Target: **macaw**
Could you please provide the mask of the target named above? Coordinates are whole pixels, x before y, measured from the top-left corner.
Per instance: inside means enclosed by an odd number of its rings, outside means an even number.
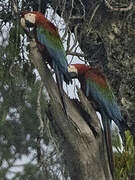
[[[64,48],[56,26],[49,21],[43,14],[39,12],[34,11],[32,12],[25,12],[22,14],[21,23],[21,24],[25,31],[27,31],[28,28],[33,27],[34,29],[34,37],[36,41],[38,49],[44,59],[45,57],[47,61],[52,68],[53,68],[56,75],[56,79],[60,95],[64,111],[67,116],[67,114],[64,100],[63,87],[63,79],[68,85],[72,78],[68,72],[68,65]]]
[[[121,113],[116,101],[116,99],[110,86],[106,78],[103,74],[98,68],[94,68],[86,65],[84,64],[72,64],[68,66],[68,71],[72,73],[72,76],[77,77],[79,81],[83,92],[90,101],[94,102],[94,107],[96,104],[97,109],[96,110],[100,112],[102,119],[103,128],[104,128],[105,139],[107,150],[108,157],[110,168],[110,170],[113,176],[114,167],[113,160],[112,148],[111,137],[111,125],[112,119],[120,129],[120,122],[122,119]]]

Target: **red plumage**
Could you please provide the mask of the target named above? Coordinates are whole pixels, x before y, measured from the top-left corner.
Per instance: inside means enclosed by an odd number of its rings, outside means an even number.
[[[90,78],[94,81],[99,84],[104,88],[108,87],[107,86],[107,82],[105,77],[101,71],[97,68],[89,68],[89,70],[86,74],[85,77],[87,78],[85,79]]]
[[[57,37],[59,37],[59,35],[58,30],[56,26],[53,25],[55,24],[53,24],[46,18],[45,17],[42,13],[34,11],[30,12],[29,11],[27,12],[23,12],[22,17],[26,16],[24,15],[29,13],[33,14],[37,15],[35,17],[36,19],[35,24],[37,25],[41,25],[46,29],[48,29],[51,33]]]
[[[89,78],[95,82],[99,84],[104,88],[108,87],[107,86],[107,83],[106,78],[102,72],[99,68],[95,68],[88,66],[84,64],[71,64],[76,67],[78,71],[78,76],[79,74],[78,78],[81,82],[81,84],[83,84],[81,76],[83,76],[83,79],[87,79]]]

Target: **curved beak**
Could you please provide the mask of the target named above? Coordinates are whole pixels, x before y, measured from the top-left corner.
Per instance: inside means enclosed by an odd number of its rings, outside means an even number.
[[[28,28],[32,28],[31,27],[33,28],[35,25],[27,20],[23,17],[21,19],[21,25],[24,29]]]
[[[70,65],[68,67],[68,71],[71,77],[73,78],[77,78],[78,74],[78,72],[76,68],[74,67],[76,66]]]
[[[24,31],[29,38],[29,39],[33,39],[33,35],[34,36],[32,32],[31,34],[31,32],[27,25],[27,22],[23,16],[21,19],[21,26],[23,27]]]

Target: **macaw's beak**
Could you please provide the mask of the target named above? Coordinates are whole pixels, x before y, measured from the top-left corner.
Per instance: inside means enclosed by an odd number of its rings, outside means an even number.
[[[77,77],[77,73],[75,72],[69,72],[70,75],[72,79],[78,78]]]
[[[25,18],[22,17],[21,20],[21,26],[23,27],[24,31],[29,38],[29,39],[33,39],[34,35],[32,30],[31,32],[30,29],[27,25],[28,24],[26,19],[25,21]],[[32,24],[32,23],[31,22],[31,24]],[[32,25],[32,27],[33,27],[33,26]]]
[[[27,20],[23,17],[21,19],[21,23],[22,27],[26,29],[26,28],[30,28],[35,26],[36,25],[32,23]]]
[[[31,28],[35,26],[36,25],[32,23],[27,20],[25,20],[26,26],[29,28]]]
[[[73,78],[77,78],[78,75],[77,70],[74,66],[70,65],[68,67],[68,72],[72,78],[73,80]]]

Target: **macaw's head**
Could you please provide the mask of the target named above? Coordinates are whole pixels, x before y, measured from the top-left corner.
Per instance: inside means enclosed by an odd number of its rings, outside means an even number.
[[[45,20],[45,18],[43,14],[39,12],[34,11],[32,12],[24,12],[22,13],[21,24],[23,28],[29,27],[28,28],[36,26],[36,24],[40,23]]]
[[[84,75],[86,71],[87,71],[91,68],[90,67],[84,64],[72,64],[68,66],[68,72],[71,74],[72,78],[76,78],[80,75]]]

